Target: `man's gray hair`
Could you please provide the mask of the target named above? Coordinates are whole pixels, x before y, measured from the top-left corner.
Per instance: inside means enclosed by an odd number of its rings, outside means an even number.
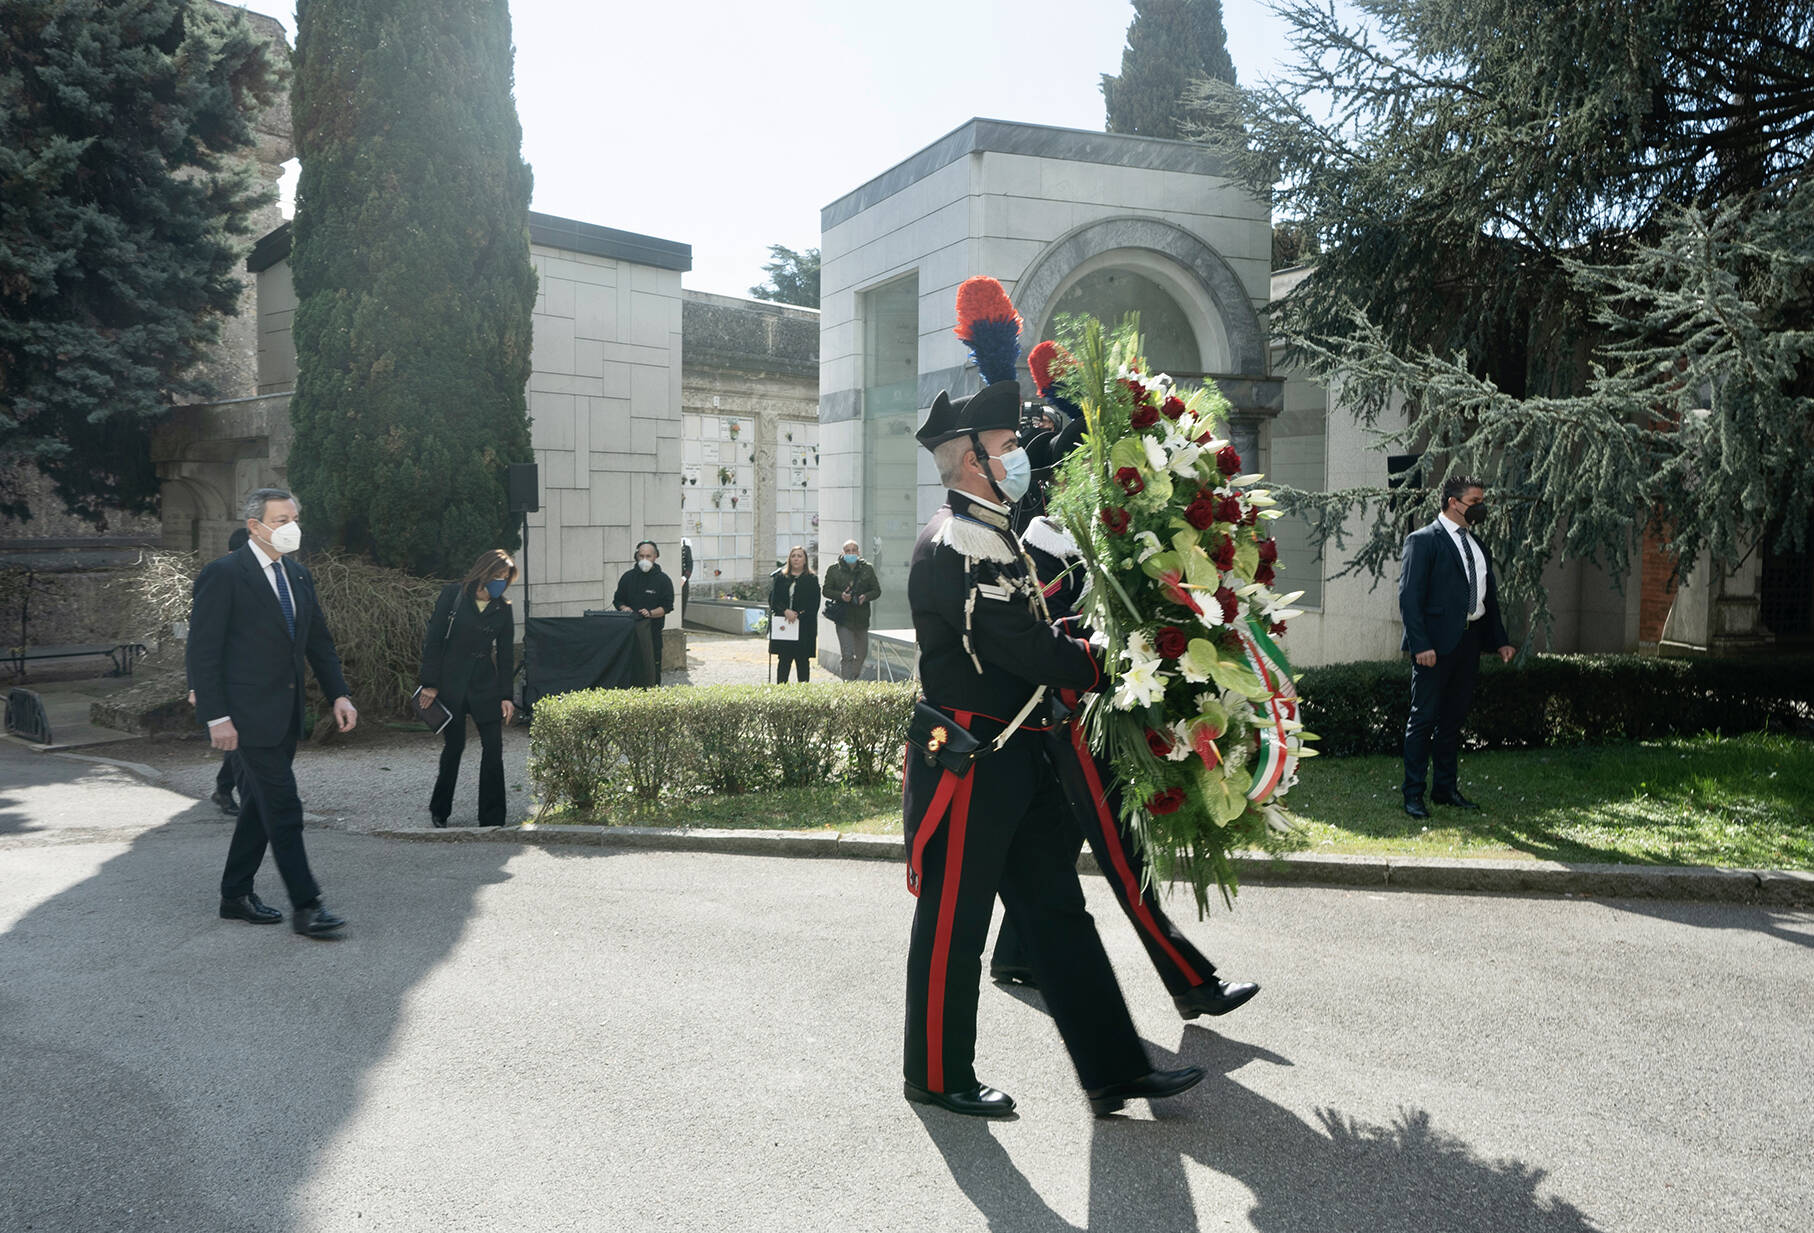
[[[258,488],[247,495],[242,512],[245,519],[263,521],[268,503],[275,501],[294,501],[300,515],[300,503],[290,491],[278,488]]]
[[[973,446],[968,436],[960,436],[936,445],[932,451],[941,482],[948,488],[956,486],[958,480],[962,478],[962,465],[964,457],[973,452]]]

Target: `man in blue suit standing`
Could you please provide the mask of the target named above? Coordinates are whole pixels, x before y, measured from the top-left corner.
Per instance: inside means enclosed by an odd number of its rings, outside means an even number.
[[[1405,732],[1403,796],[1405,812],[1414,818],[1429,818],[1424,802],[1427,767],[1434,757],[1434,782],[1430,798],[1437,804],[1472,810],[1479,807],[1460,793],[1457,783],[1460,729],[1472,697],[1480,655],[1496,652],[1507,663],[1514,655],[1501,618],[1491,558],[1472,532],[1487,518],[1483,483],[1471,477],[1447,479],[1441,492],[1442,513],[1429,525],[1411,534],[1405,541],[1399,595],[1404,634],[1401,648],[1414,656],[1410,715]]]
[[[195,583],[186,663],[198,714],[208,725],[213,748],[234,752],[241,805],[221,884],[220,917],[258,924],[277,923],[283,914],[261,902],[254,892],[254,878],[268,846],[291,899],[293,931],[308,937],[326,937],[346,923],[323,905],[304,850],[302,809],[291,764],[304,718],[305,661],[332,702],[339,731],[351,731],[358,718],[308,570],[284,559],[300,546],[299,506],[290,492],[260,488],[249,495],[244,510],[249,543],[203,568]]]

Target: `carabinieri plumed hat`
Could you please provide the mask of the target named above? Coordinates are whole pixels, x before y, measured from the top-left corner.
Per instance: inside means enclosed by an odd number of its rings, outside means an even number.
[[[942,390],[935,399],[915,438],[928,450],[954,438],[996,429],[1018,430],[1021,415],[1020,386],[1015,378],[1022,321],[998,280],[984,276],[967,279],[957,292],[957,324],[954,331],[970,348],[986,387],[976,394],[952,399]]]

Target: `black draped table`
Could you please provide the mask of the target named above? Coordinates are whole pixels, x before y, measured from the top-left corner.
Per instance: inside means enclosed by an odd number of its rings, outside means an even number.
[[[526,677],[524,701],[532,708],[537,700],[548,695],[593,688],[633,688],[659,685],[659,674],[653,652],[650,621],[629,613],[610,612],[580,617],[533,617],[525,622],[524,648]]]

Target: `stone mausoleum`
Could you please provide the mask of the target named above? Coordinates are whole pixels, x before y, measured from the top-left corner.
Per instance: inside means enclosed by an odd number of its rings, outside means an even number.
[[[821,543],[857,539],[877,568],[885,591],[876,616],[884,655],[911,664],[911,634],[905,598],[907,560],[918,529],[944,498],[935,470],[912,436],[936,392],[972,393],[980,383],[953,331],[956,287],[969,276],[1000,279],[1026,322],[1022,351],[1052,335],[1059,315],[1087,313],[1112,324],[1138,311],[1149,364],[1180,379],[1212,379],[1233,404],[1230,434],[1246,465],[1279,483],[1312,491],[1384,485],[1419,459],[1388,457],[1330,389],[1285,369],[1263,322],[1267,304],[1292,292],[1307,270],[1270,271],[1271,206],[1225,177],[1215,154],[1194,143],[974,119],[823,208],[820,398]],[[1768,641],[1772,633],[1758,619],[1766,574],[1755,558],[1718,568],[1702,561],[1678,589],[1668,586],[1669,564],[1650,544],[1624,587],[1589,562],[1556,566],[1545,579],[1554,622],[1547,650],[1726,652]],[[1299,665],[1395,657],[1402,637],[1394,577],[1342,576],[1342,562],[1316,556],[1303,521],[1286,517],[1273,525],[1281,546],[1280,589],[1304,591],[1286,648]],[[1810,585],[1805,567],[1795,589],[1799,606],[1784,621],[1807,633]],[[1433,508],[1407,520],[1406,532],[1434,517]]]
[[[953,335],[955,290],[969,276],[988,274],[1002,281],[1026,322],[1022,352],[1051,333],[1059,315],[1088,313],[1112,322],[1138,310],[1151,364],[1183,380],[1212,377],[1234,405],[1231,435],[1244,456],[1266,465],[1271,425],[1283,409],[1284,383],[1272,370],[1260,314],[1269,299],[1270,207],[1227,180],[1212,153],[1192,143],[974,119],[823,209],[820,416],[822,543],[856,538],[876,566],[885,591],[876,613],[878,628],[906,628],[905,570],[917,530],[944,497],[930,458],[913,439],[919,420],[939,389],[962,395],[979,387],[964,345]]]

